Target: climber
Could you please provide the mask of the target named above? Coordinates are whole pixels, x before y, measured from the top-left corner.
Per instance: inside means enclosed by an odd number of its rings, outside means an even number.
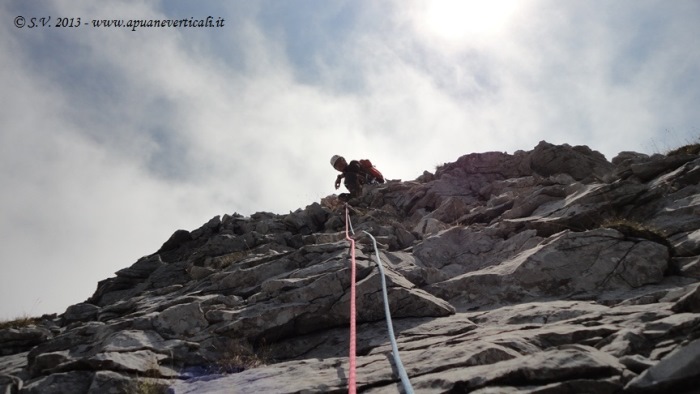
[[[331,159],[331,165],[342,174],[338,175],[335,184],[335,188],[339,189],[341,180],[345,178],[344,184],[350,193],[343,193],[338,196],[342,201],[347,201],[351,198],[362,196],[362,189],[364,184],[384,183],[384,176],[372,164],[369,160],[353,160],[348,164],[342,156],[334,155]]]

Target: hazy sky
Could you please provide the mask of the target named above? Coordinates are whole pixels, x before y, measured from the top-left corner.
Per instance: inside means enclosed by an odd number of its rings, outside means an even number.
[[[0,319],[65,311],[65,307],[88,299],[100,281],[158,249],[177,228],[193,230],[218,214],[266,212],[287,213],[335,192],[331,154],[371,159],[388,178],[408,180],[471,152],[531,150],[540,140],[573,145],[585,144],[611,158],[623,150],[656,153],[699,140],[700,134],[700,2],[693,0],[655,1],[633,0],[544,0],[432,1],[428,0],[190,1],[6,0],[0,6],[0,301]],[[100,28],[92,26],[93,20],[203,19],[224,20],[224,27]],[[79,27],[55,27],[60,18],[81,18]],[[39,17],[51,18],[44,28]]]

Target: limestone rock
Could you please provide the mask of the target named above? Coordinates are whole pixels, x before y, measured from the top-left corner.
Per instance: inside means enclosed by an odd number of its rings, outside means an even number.
[[[541,141],[530,154],[530,161],[532,170],[541,175],[546,176],[562,173],[570,174],[574,179],[581,181],[590,180],[594,178],[603,179],[613,168],[612,164],[608,162],[602,154],[585,146],[579,146],[571,147],[567,145],[557,146]]]
[[[175,232],[171,236],[161,247],[156,253],[161,253],[175,250],[193,239],[193,238],[189,231],[180,229]]]
[[[208,322],[205,317],[200,304],[196,303],[190,303],[188,304],[176,305],[169,308],[160,313],[155,319],[154,324],[155,328],[166,335],[172,335],[176,337],[185,337],[192,336],[208,326]]]
[[[450,227],[437,219],[433,218],[425,217],[414,227],[413,232],[418,234],[424,237],[436,234],[443,230],[444,230]]]
[[[700,256],[693,257],[679,258],[675,258],[671,261],[679,274],[691,278],[700,279]]]
[[[85,393],[89,390],[94,374],[93,372],[83,371],[73,371],[53,374],[27,382],[21,393],[34,394],[53,394],[76,393]]]
[[[684,296],[678,301],[673,305],[672,310],[677,313],[689,312],[692,313],[700,313],[700,287],[696,287],[695,289]]]
[[[658,156],[653,158],[653,160],[644,161],[640,161],[631,165],[630,168],[634,176],[643,181],[648,181],[663,173],[672,171],[684,164],[696,158],[696,155],[682,155],[678,156]]]
[[[491,266],[512,257],[525,250],[537,244],[541,239],[536,236],[534,231],[525,231],[509,239],[505,240],[495,232],[483,231],[474,231],[469,228],[459,227],[454,227],[426,239],[414,247],[413,255],[425,266],[437,269],[448,277],[452,277]]]
[[[465,305],[473,304],[480,305],[491,303],[499,304],[529,299],[534,295],[540,297],[559,296],[603,290],[630,289],[661,281],[668,262],[668,250],[662,245],[647,241],[626,241],[623,235],[614,230],[601,229],[578,233],[565,231],[496,265],[484,267],[475,266],[468,272],[443,282],[430,285],[429,292]],[[491,291],[495,287],[499,288],[498,294]]]
[[[28,350],[35,346],[48,340],[53,337],[51,331],[43,327],[32,326],[4,329],[0,330],[0,355],[4,356],[23,352]]]
[[[700,229],[692,232],[682,233],[672,237],[671,241],[672,241],[674,250],[677,256],[695,256],[700,254]]]
[[[697,354],[700,354],[700,340],[696,340],[688,344],[673,352],[632,380],[625,388],[626,390],[642,392],[679,390],[693,389],[697,389],[697,383],[700,378],[700,359]]]
[[[499,362],[494,365],[484,365],[476,368],[464,369],[455,369],[430,375],[424,375],[415,379],[415,389],[421,392],[442,392],[452,390],[469,391],[489,385],[506,386],[519,386],[537,384],[546,384],[556,381],[587,380],[598,382],[606,378],[620,378],[625,367],[613,357],[589,347],[577,345],[571,345],[552,349],[538,354],[516,358]]]
[[[0,393],[7,394],[14,394],[19,392],[23,385],[23,381],[19,378],[15,376],[9,375],[0,375]]]
[[[401,358],[416,392],[531,393],[611,393],[694,392],[700,379],[698,365],[700,253],[697,236],[700,229],[700,157],[692,151],[668,156],[623,152],[610,162],[589,147],[540,143],[532,151],[471,153],[411,181],[370,185],[348,207],[356,238],[356,344],[358,392],[395,393],[402,390],[392,356],[377,258],[384,264],[390,316]],[[247,217],[236,213],[216,216],[196,230],[178,230],[155,252],[101,281],[90,300],[70,306],[62,315],[0,323],[0,393],[114,393],[154,391],[180,393],[347,392],[352,252],[345,237],[345,205],[333,195],[288,214],[258,212]],[[364,230],[378,239],[377,253]]]
[[[95,305],[87,303],[78,303],[80,304],[73,305],[67,308],[63,316],[64,321],[68,323],[72,322],[92,320],[97,318],[100,308]]]

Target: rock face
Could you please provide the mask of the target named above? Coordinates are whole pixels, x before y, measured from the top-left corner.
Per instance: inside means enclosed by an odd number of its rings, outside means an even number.
[[[351,202],[351,218],[357,237],[357,385],[363,393],[394,393],[402,390],[391,354],[382,301],[381,279],[367,231],[377,239],[386,274],[389,302],[401,358],[416,392],[531,393],[627,393],[696,392],[700,378],[700,155],[649,156],[625,151],[610,162],[587,147],[557,146],[542,142],[530,152],[469,154],[411,181],[368,186],[363,197]],[[344,207],[332,197],[285,215],[262,212],[246,217],[237,214],[218,216],[194,231],[178,230],[152,255],[146,256],[99,283],[93,296],[58,316],[45,316],[23,326],[0,329],[0,393],[251,393],[346,392],[348,383],[350,283],[349,243],[345,240]]]

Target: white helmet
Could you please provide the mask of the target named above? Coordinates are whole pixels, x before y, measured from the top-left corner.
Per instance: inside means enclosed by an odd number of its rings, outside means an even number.
[[[334,168],[337,161],[343,157],[338,155],[333,155],[330,161],[331,164]]]

